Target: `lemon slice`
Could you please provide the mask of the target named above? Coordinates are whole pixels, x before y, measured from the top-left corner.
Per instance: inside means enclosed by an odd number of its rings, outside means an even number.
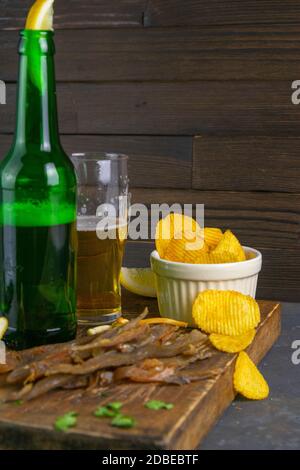
[[[5,317],[1,317],[0,320],[0,340],[2,339],[7,330],[8,326],[8,321]]]
[[[154,274],[150,268],[125,268],[123,267],[121,271],[121,275],[120,279],[121,285],[131,292],[142,296],[149,297],[156,297],[157,295],[156,293],[155,278]]]
[[[54,0],[36,0],[36,1],[31,8],[27,17],[25,29],[30,30],[53,30],[53,8]]]

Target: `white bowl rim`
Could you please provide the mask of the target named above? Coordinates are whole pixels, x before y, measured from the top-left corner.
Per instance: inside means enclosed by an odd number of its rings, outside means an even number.
[[[260,272],[262,264],[262,254],[257,250],[251,247],[243,246],[246,253],[250,253],[255,255],[254,257],[243,261],[230,263],[208,264],[196,264],[176,262],[167,260],[161,259],[157,251],[155,250],[150,254],[152,268],[155,273],[165,277],[207,281],[214,280],[240,279],[258,274]]]

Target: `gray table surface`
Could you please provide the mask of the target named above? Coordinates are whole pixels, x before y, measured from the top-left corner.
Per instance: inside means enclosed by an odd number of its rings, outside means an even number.
[[[270,393],[268,399],[261,401],[251,401],[237,398],[227,410],[202,443],[200,449],[216,449],[267,450],[271,449],[286,450],[293,450],[300,449],[300,365],[293,364],[292,355],[295,350],[291,347],[293,342],[300,339],[300,303],[282,303],[282,334],[271,350],[260,363],[259,368],[269,383]]]

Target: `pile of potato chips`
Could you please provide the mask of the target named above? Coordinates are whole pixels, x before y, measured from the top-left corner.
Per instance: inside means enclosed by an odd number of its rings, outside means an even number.
[[[210,290],[206,290],[198,294],[193,306],[193,317],[195,322],[199,328],[209,334],[209,339],[215,348],[224,352],[233,353],[239,353],[236,363],[233,381],[235,391],[250,399],[263,399],[267,397],[269,393],[269,388],[267,383],[255,365],[244,351],[252,342],[255,336],[255,329],[260,320],[260,311],[257,302],[251,297],[235,291]]]
[[[269,393],[269,388],[266,381],[250,358],[244,350],[252,343],[256,333],[255,329],[260,321],[260,311],[257,302],[251,297],[235,291],[207,290],[198,294],[193,305],[193,318],[199,328],[209,334],[209,338],[213,346],[218,350],[229,353],[239,353],[236,362],[233,380],[234,387],[237,392],[250,399],[265,399]],[[213,264],[245,261],[246,257],[242,246],[239,241],[231,231],[227,229],[224,233],[218,228],[207,228],[201,229],[198,223],[190,217],[180,214],[173,213],[160,220],[156,229],[156,248],[159,254],[160,258],[175,262],[198,264]]]
[[[212,264],[245,261],[246,257],[243,248],[233,233],[228,229],[224,234],[220,228],[207,228],[201,229],[198,223],[190,217],[176,213],[172,213],[159,221],[157,225],[155,238],[156,242],[156,248],[159,254],[160,258],[175,262],[199,264]]]

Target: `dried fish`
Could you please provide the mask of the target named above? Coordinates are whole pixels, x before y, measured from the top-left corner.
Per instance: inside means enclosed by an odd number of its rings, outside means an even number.
[[[131,341],[136,331],[136,328],[139,328],[141,333],[149,330],[142,329],[142,326],[139,326],[139,322],[148,314],[148,309],[145,309],[138,317],[126,324],[117,328],[113,328],[104,332],[96,337],[96,338],[92,336],[92,341],[85,345],[75,345],[73,349],[76,351],[83,351],[92,350],[97,348],[108,347],[126,342]]]
[[[190,355],[182,354],[175,357],[164,359],[165,358],[157,359],[147,359],[137,364],[128,367],[123,367],[116,369],[114,376],[114,380],[122,380],[127,379],[136,382],[152,382],[183,383],[182,378],[177,381],[176,377],[180,376],[174,373],[196,361],[205,359],[211,357],[212,353],[210,345],[200,344],[198,345],[192,345],[194,349],[194,355]],[[185,380],[184,383],[188,383]]]
[[[149,312],[145,310],[140,316],[116,328],[107,329],[93,336],[85,336],[69,343],[45,346],[25,351],[21,354],[8,352],[9,364],[8,368],[2,370],[2,378],[6,381],[7,393],[4,397],[5,402],[20,399],[31,400],[56,389],[65,389],[70,390],[80,388],[92,393],[113,383],[125,380],[135,382],[151,382],[179,384],[187,383],[193,380],[201,380],[210,374],[203,371],[190,371],[189,367],[198,361],[208,358],[214,353],[207,336],[196,329],[190,330],[183,330],[171,324],[149,324],[141,322]]]
[[[115,368],[124,365],[130,365],[147,358],[156,357],[171,357],[183,353],[188,348],[190,344],[198,343],[207,337],[198,330],[192,330],[190,333],[184,334],[177,337],[173,343],[164,345],[154,344],[147,345],[138,349],[132,353],[121,353],[113,350],[89,359],[82,364],[58,364],[47,371],[45,375],[51,375],[59,373],[67,374],[80,375],[90,374],[101,369]]]
[[[98,343],[97,348],[109,349],[118,346],[122,344],[131,342],[132,341],[136,341],[142,336],[150,333],[150,327],[147,325],[140,325],[128,330],[122,331],[117,335],[110,339],[101,339]]]
[[[27,401],[31,400],[45,394],[51,390],[55,389],[60,388],[70,381],[71,377],[67,375],[60,374],[62,375],[56,375],[51,377],[46,377],[40,380],[33,385],[31,390],[26,394],[24,394],[22,398]]]
[[[19,367],[10,373],[7,378],[7,383],[14,384],[16,383],[33,382],[45,375],[45,371],[48,370],[49,364],[58,364],[62,362],[71,362],[70,349],[65,346],[63,348],[57,351],[38,361],[35,361],[29,364]]]

